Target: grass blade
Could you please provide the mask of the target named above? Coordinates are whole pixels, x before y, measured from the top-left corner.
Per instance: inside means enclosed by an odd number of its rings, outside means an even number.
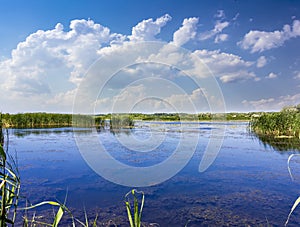
[[[63,215],[64,211],[62,207],[60,206],[58,211],[54,219],[53,225],[51,226],[56,227],[57,227]]]
[[[132,218],[131,209],[130,204],[127,200],[125,203],[126,205],[127,213],[129,222],[131,227],[134,227],[134,224]]]
[[[286,227],[288,223],[291,215],[297,206],[299,205],[300,201],[300,197],[298,197],[296,201],[294,203],[289,214],[287,219],[285,223],[285,225]]]

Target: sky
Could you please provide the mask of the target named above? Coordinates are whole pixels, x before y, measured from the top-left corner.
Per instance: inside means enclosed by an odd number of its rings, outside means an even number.
[[[300,104],[300,0],[265,0],[241,1],[237,0],[211,1],[182,0],[148,1],[101,0],[93,1],[45,0],[41,1],[31,0],[0,0],[0,111],[12,113],[27,112],[53,112],[70,113],[85,109],[93,113],[123,112],[232,112],[277,111],[286,106]]]

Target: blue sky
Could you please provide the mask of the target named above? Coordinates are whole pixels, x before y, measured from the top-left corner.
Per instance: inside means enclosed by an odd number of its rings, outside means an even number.
[[[139,42],[157,41],[183,48],[191,54],[196,55],[209,70],[216,83],[219,87],[224,99],[225,111],[267,111],[280,110],[283,106],[300,104],[300,1],[228,1],[170,1],[69,1],[65,0],[23,1],[10,1],[0,0],[0,110],[4,112],[72,112],[74,99],[86,77],[89,68],[98,59],[105,59],[110,54],[118,55],[122,47],[126,49],[128,54],[135,54],[125,48]],[[150,112],[146,106],[151,106],[152,112],[167,111],[166,105],[173,106],[178,111],[190,111],[186,104],[185,99],[193,103],[198,111],[208,112],[211,105],[217,105],[215,94],[202,84],[192,84],[187,80],[195,78],[201,72],[186,74],[165,68],[165,62],[172,66],[177,66],[182,59],[176,63],[174,59],[163,59],[159,67],[141,63],[124,69],[102,88],[101,95],[96,97],[94,108],[100,112],[110,112],[112,107],[107,104],[110,102],[121,103],[125,106],[132,104],[140,107],[131,110]],[[162,92],[164,81],[176,86],[166,92]],[[149,74],[157,76],[162,82],[155,80],[157,84],[149,81]],[[101,75],[97,75],[97,80],[101,83]],[[196,70],[191,68],[186,71],[192,72]],[[150,95],[156,99],[150,100]]]

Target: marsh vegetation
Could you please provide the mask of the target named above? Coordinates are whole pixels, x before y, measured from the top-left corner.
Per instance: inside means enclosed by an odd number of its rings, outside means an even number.
[[[223,121],[228,120],[232,121],[237,120],[244,121],[248,121],[258,113],[231,113],[221,114],[201,113],[197,114],[177,113],[155,113],[151,114],[139,113],[129,113],[103,114],[92,115],[74,114],[42,113],[22,113],[12,114],[6,113],[1,115],[1,123],[6,128],[38,128],[71,127],[90,127],[94,126],[98,127],[119,128],[134,128],[134,121],[166,121],[170,122],[177,121]]]
[[[296,137],[296,138],[300,139],[300,103],[298,106],[287,108],[285,108],[279,112],[269,113],[262,113],[259,117],[251,119],[251,128],[255,133],[259,135],[270,136],[276,138],[292,138]]]
[[[280,112],[262,113],[257,117],[252,118],[250,122],[250,128],[252,132],[256,136],[266,145],[270,145],[276,149],[280,151],[293,150],[300,150],[300,103],[299,105],[290,107],[283,108]]]

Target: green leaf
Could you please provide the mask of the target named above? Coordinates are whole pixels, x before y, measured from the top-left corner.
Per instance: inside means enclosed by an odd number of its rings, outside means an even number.
[[[125,203],[126,205],[127,213],[130,224],[131,227],[134,227],[134,224],[132,218],[131,209],[130,204],[127,200]]]
[[[98,214],[97,214],[94,220],[92,225],[93,227],[97,227],[97,224]]]
[[[63,215],[64,211],[62,207],[60,205],[60,207],[56,215],[52,226],[55,227],[57,227]]]

